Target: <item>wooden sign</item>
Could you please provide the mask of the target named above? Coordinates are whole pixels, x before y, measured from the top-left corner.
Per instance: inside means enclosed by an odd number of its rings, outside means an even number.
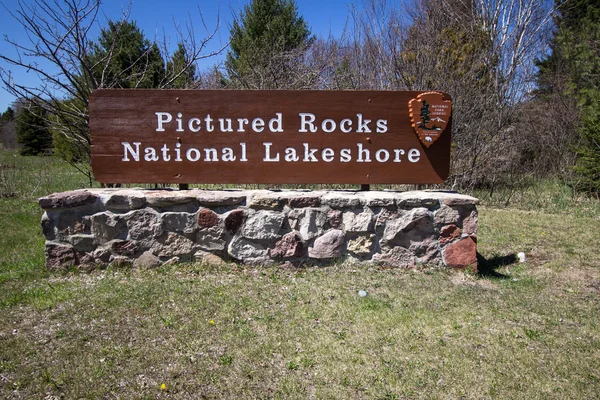
[[[100,183],[268,183],[277,184],[324,183],[357,184],[440,184],[448,177],[451,139],[451,102],[448,95],[440,92],[357,91],[276,91],[103,89],[95,91],[90,98],[90,124],[93,174]]]

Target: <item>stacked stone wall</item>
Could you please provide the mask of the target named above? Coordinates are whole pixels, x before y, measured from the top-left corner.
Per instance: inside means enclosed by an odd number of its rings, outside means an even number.
[[[477,199],[452,192],[432,191],[399,192],[383,191],[282,191],[248,190],[214,191],[196,190],[89,189],[53,194],[38,200],[44,211],[42,226],[46,241],[46,264],[50,270],[76,266],[85,269],[109,265],[156,266],[166,262],[202,260],[212,262],[227,260],[264,265],[277,263],[318,264],[344,260],[407,268],[423,265],[457,268],[476,268]]]

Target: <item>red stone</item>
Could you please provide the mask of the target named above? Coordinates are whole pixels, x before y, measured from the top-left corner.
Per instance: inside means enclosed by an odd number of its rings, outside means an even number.
[[[211,210],[207,209],[203,209],[198,212],[197,220],[199,228],[208,228],[217,225],[219,221],[219,218],[217,214]]]
[[[327,215],[327,218],[330,225],[334,228],[340,228],[342,224],[343,218],[342,220],[342,215],[341,211],[337,210],[330,210]]]
[[[469,267],[473,268],[476,272],[477,268],[477,246],[476,239],[472,236],[468,236],[446,246],[443,251],[443,259],[446,266],[453,268],[459,268],[463,269]]]
[[[98,200],[98,196],[85,190],[81,190],[79,191],[71,191],[51,194],[45,197],[39,198],[39,204],[42,209],[64,209],[73,208],[90,204],[92,204]]]
[[[273,257],[283,258],[294,257],[302,257],[304,252],[304,246],[300,237],[296,232],[290,232],[283,236],[281,240],[276,243],[275,247],[271,250],[270,255]]]
[[[456,225],[452,224],[442,227],[442,228],[440,232],[440,244],[444,245],[453,241],[461,236],[461,230]]]
[[[237,209],[238,210],[231,211],[225,219],[225,226],[227,231],[231,234],[236,233],[243,223],[244,218],[244,214],[243,210]]]

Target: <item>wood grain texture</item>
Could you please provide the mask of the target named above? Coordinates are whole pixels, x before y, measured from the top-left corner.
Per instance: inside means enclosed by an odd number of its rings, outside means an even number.
[[[132,90],[106,89],[95,91],[90,98],[90,127],[92,146],[92,168],[96,179],[101,182],[138,183],[245,183],[300,184],[304,183],[391,184],[395,183],[430,184],[443,182],[448,177],[451,139],[451,120],[439,139],[428,148],[423,146],[411,124],[407,105],[422,92],[367,91],[326,91]],[[266,123],[261,133],[252,129],[252,120],[261,119]],[[298,161],[284,161],[287,149],[296,149]],[[313,114],[314,125],[302,124],[300,113]],[[207,160],[205,149],[214,149],[218,156],[216,161]],[[231,120],[232,132],[222,132],[219,119],[223,119],[223,128],[228,129],[227,119]],[[126,149],[127,142],[132,150],[139,150],[138,162],[134,160],[132,151]],[[206,115],[212,119],[212,132],[207,132]],[[317,132],[299,132],[303,128],[317,127]],[[178,142],[181,161],[175,161]],[[269,123],[273,118],[272,127],[275,132],[270,131]],[[165,121],[160,132],[159,120]],[[365,159],[368,151],[370,160]]]

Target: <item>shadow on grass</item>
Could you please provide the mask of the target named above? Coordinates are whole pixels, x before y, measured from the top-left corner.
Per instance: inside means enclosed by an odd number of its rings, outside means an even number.
[[[511,254],[504,256],[498,256],[488,259],[484,257],[479,253],[477,253],[478,269],[478,275],[485,277],[490,277],[500,279],[506,279],[510,277],[501,273],[496,270],[504,266],[513,264],[517,262],[517,257],[515,254]]]

